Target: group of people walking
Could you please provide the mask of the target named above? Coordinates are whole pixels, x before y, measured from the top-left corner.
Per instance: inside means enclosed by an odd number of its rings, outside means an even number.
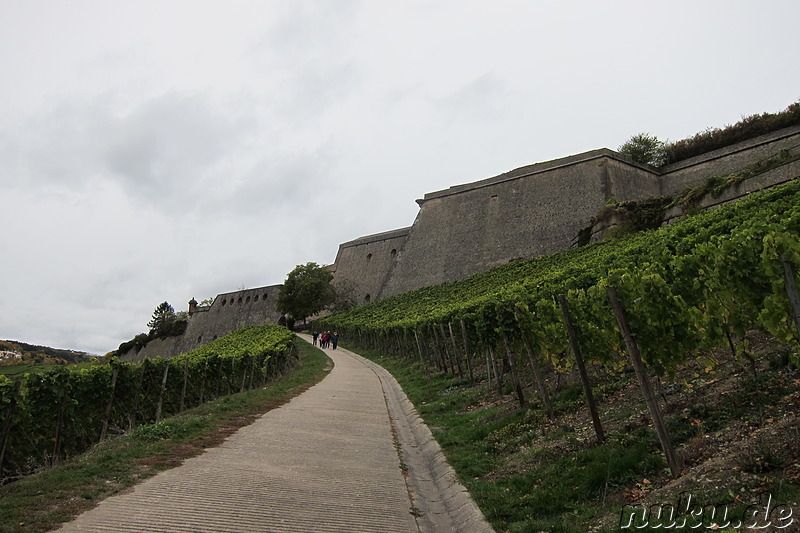
[[[318,332],[314,331],[312,334],[313,345],[316,346],[319,339],[319,348],[329,348],[336,349],[337,347],[339,336],[337,332],[325,331],[327,332]]]

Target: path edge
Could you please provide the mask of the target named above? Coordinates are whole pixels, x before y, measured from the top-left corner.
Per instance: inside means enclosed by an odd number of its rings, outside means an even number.
[[[421,532],[461,531],[494,533],[493,529],[467,490],[460,482],[455,472],[447,460],[440,446],[395,378],[385,368],[354,353],[353,355],[374,371],[382,383],[390,417],[398,439],[401,451],[401,459],[407,469],[407,482],[413,505],[419,512],[417,521]]]

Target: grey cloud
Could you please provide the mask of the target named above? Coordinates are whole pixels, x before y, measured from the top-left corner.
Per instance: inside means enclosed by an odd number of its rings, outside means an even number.
[[[339,103],[353,92],[361,78],[360,70],[354,58],[358,44],[353,42],[359,1],[310,2],[294,1],[283,3],[280,14],[245,56],[255,69],[263,72],[271,81],[272,110],[278,116],[286,120],[289,127],[301,129],[309,119],[316,119],[335,104]]]
[[[504,114],[503,98],[508,93],[505,84],[492,73],[485,73],[445,97],[434,100],[446,122],[467,122],[471,123],[495,120]]]
[[[291,0],[282,2],[280,11],[273,24],[254,48],[255,53],[261,53],[265,47],[276,52],[282,57],[290,57],[294,61],[320,49],[324,50],[347,34],[355,20],[360,2],[356,0],[336,0],[314,1]]]
[[[328,110],[334,106],[346,102],[349,97],[357,88],[360,77],[357,67],[351,63],[331,64],[323,62],[317,65],[311,65],[291,71],[287,86],[280,100],[280,106],[275,110],[278,115],[294,123],[296,127],[302,128],[310,120],[316,121]]]
[[[225,114],[204,97],[170,92],[134,106],[125,113],[118,113],[112,98],[98,98],[88,104],[62,103],[49,113],[32,118],[18,129],[27,133],[19,135],[10,130],[0,131],[0,149],[14,168],[9,173],[22,185],[67,187],[72,190],[90,188],[98,179],[118,182],[131,197],[155,205],[163,204],[177,196],[197,197],[201,195],[209,181],[220,179],[221,169],[234,151],[252,135],[258,125],[253,117]]]
[[[292,154],[278,154],[266,156],[258,161],[243,177],[242,182],[223,199],[215,199],[215,204],[225,210],[242,215],[264,216],[266,210],[280,211],[299,202],[314,201],[315,197],[326,193],[333,186],[331,176],[335,173],[337,158],[324,146],[316,150]]]
[[[199,192],[207,179],[210,170],[229,155],[254,127],[253,119],[224,116],[213,109],[210,103],[198,97],[187,97],[174,93],[169,93],[142,106],[126,117],[115,119],[110,123],[112,127],[105,144],[103,156],[105,164],[125,185],[131,192],[153,199],[159,193],[190,194]]]

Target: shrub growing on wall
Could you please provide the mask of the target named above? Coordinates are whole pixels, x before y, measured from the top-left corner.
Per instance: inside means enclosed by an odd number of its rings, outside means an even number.
[[[710,128],[690,138],[667,144],[664,148],[665,157],[664,164],[668,164],[683,160],[759,136],[792,126],[800,124],[800,102],[795,102],[779,113],[765,113],[745,117],[735,124],[722,128]]]
[[[663,165],[665,160],[664,143],[656,137],[646,133],[640,133],[633,136],[618,148],[619,152],[630,156],[637,162],[657,167]]]

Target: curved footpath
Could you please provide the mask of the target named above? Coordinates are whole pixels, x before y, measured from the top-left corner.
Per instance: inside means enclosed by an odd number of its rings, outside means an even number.
[[[61,528],[62,532],[243,532],[343,532],[489,532],[493,531],[443,457],[441,450],[393,377],[383,368],[340,347],[324,350],[334,362],[334,369],[320,383],[229,437],[223,444],[147,480],[125,492],[102,501],[99,505]]]

